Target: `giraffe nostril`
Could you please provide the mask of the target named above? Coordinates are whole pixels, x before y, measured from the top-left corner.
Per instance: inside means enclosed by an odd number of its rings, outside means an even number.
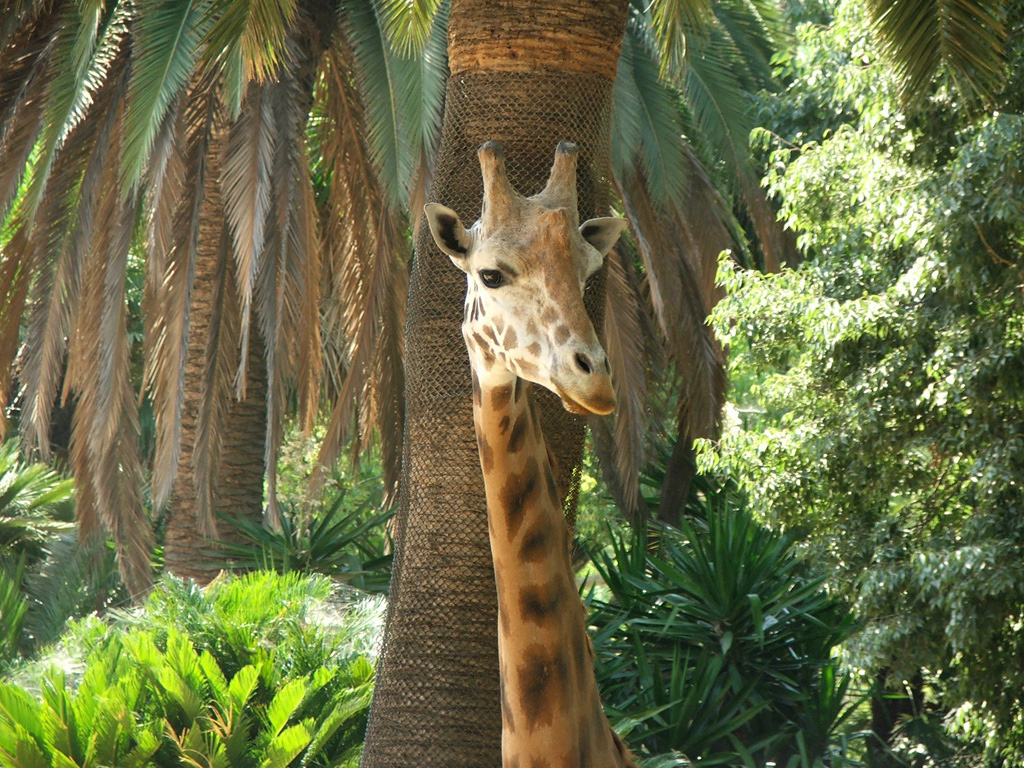
[[[604,367],[607,374],[610,374],[610,364],[608,358],[606,357],[604,361]]]
[[[576,353],[575,360],[579,368],[586,374],[591,374],[593,370],[591,363],[585,355],[581,353]]]

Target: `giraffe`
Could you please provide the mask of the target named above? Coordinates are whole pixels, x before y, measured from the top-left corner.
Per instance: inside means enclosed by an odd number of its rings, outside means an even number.
[[[500,145],[490,140],[478,152],[484,183],[482,215],[468,230],[453,210],[433,202],[424,206],[427,221],[437,245],[468,277],[462,330],[471,362],[476,433],[485,489],[489,532],[498,598],[498,639],[501,699],[503,768],[620,768],[636,765],[605,717],[596,686],[593,650],[585,626],[586,612],[578,596],[570,562],[568,530],[532,390],[533,383],[557,393],[566,409],[577,414],[609,414],[616,406],[608,362],[583,303],[584,281],[597,270],[625,227],[625,219],[610,216],[579,223],[576,189],[577,147],[564,141],[558,145],[548,183],[540,193],[526,199],[514,191],[508,179]]]

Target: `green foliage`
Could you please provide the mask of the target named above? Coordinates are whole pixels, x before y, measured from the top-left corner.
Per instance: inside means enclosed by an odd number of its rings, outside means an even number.
[[[824,591],[821,578],[809,578],[790,541],[755,522],[733,493],[725,492],[708,509],[705,521],[684,523],[682,530],[661,527],[639,531],[631,542],[617,536],[611,554],[603,553],[594,562],[612,597],[606,601],[590,596],[599,685],[606,703],[619,717],[634,744],[647,753],[678,753],[707,765],[761,765],[772,759],[779,765],[844,764],[845,749],[834,742],[835,730],[852,711],[845,698],[849,680],[838,674],[832,651],[852,630],[852,620],[842,605]]]
[[[866,627],[845,647],[852,664],[873,672],[889,668],[897,681],[925,670],[952,732],[984,745],[989,759],[1024,759],[1024,669],[1019,627],[1024,610],[1024,501],[1019,480],[1024,458],[1024,300],[1020,265],[1024,248],[1024,120],[1017,114],[966,112],[943,85],[931,91],[918,110],[900,115],[895,80],[850,42],[867,39],[869,31],[860,3],[841,3],[833,25],[801,27],[798,47],[785,58],[790,91],[765,102],[762,139],[772,147],[768,182],[809,261],[800,271],[764,277],[723,263],[719,277],[729,296],[712,313],[716,331],[732,351],[733,380],[748,383],[735,393],[740,417],[726,430],[719,447],[705,446],[701,468],[739,476],[755,512],[770,524],[798,535],[811,556],[831,571],[830,585],[852,603]],[[903,733],[904,754],[930,750],[908,727]],[[828,131],[810,128],[822,114],[832,122]],[[1010,64],[1011,82],[1024,67],[1020,57]],[[960,744],[966,761],[973,746]]]
[[[222,516],[243,538],[244,542],[221,542],[217,550],[230,558],[229,567],[243,569],[271,569],[280,573],[297,572],[307,574],[319,573],[344,581],[365,591],[382,592],[388,590],[392,557],[391,542],[385,527],[393,515],[393,510],[376,512],[381,502],[382,486],[376,481],[372,493],[351,508],[347,505],[348,491],[343,487],[320,509],[310,513],[301,505],[281,505],[280,531],[273,531],[247,518]]]
[[[266,573],[218,581],[205,592],[170,578],[160,583],[140,610],[119,616],[108,625],[94,618],[73,624],[54,657],[82,670],[70,676],[52,665],[24,688],[14,683],[0,683],[0,758],[13,768],[102,765],[130,768],[134,766],[222,766],[226,768],[283,768],[288,765],[357,766],[372,684],[372,665],[343,632],[329,634],[317,618],[332,590],[325,579]],[[39,697],[28,692],[38,686]]]
[[[113,559],[102,541],[78,546],[73,523],[73,482],[42,463],[27,463],[21,457],[15,440],[0,445],[0,629],[0,665],[15,663],[20,656],[57,637],[69,617],[84,615],[122,597]]]
[[[16,561],[23,554],[31,563],[41,558],[46,540],[72,529],[71,520],[73,508],[73,481],[63,478],[48,466],[40,463],[28,464],[21,459],[16,440],[10,440],[0,445],[0,564],[9,559]]]

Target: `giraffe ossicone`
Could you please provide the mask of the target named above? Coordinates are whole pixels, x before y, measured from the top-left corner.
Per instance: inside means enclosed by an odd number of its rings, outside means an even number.
[[[593,650],[586,632],[586,612],[578,596],[569,552],[570,536],[530,383],[536,383],[555,392],[569,411],[582,414],[608,414],[616,407],[607,358],[583,305],[585,280],[597,270],[625,227],[625,219],[610,216],[579,223],[576,188],[576,146],[559,143],[548,183],[539,194],[522,198],[510,185],[499,145],[488,141],[478,152],[484,183],[482,215],[468,230],[451,209],[432,203],[424,208],[435,242],[468,277],[463,330],[473,373],[473,412],[486,496],[489,533],[498,599],[498,637],[502,723],[503,768],[635,768],[635,763],[605,717],[596,685]]]

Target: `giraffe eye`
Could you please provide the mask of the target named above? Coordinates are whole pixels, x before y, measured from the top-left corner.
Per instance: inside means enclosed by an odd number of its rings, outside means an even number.
[[[480,270],[479,275],[481,280],[485,286],[492,289],[501,286],[504,282],[504,274],[499,270],[490,269]]]

